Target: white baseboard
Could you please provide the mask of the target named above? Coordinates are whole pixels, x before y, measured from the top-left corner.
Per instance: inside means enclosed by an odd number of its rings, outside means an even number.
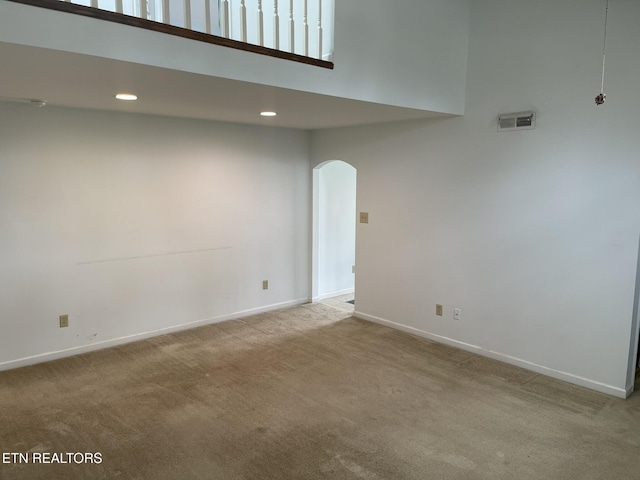
[[[354,289],[353,287],[341,290],[322,294],[312,298],[313,303],[314,302],[334,297],[342,295],[345,295],[354,293]]]
[[[140,333],[136,334],[104,341],[36,355],[0,363],[0,371],[8,370],[33,365],[71,356],[134,342],[157,336],[240,318],[265,312],[304,304],[310,302],[310,298],[305,298],[239,311],[234,313],[206,319],[199,320],[178,325]]]
[[[632,386],[628,386],[625,391],[626,395],[625,398],[628,398],[635,390],[634,385],[630,385]]]
[[[538,373],[616,397],[621,398],[626,398],[631,394],[633,390],[616,387],[578,376],[569,373],[556,370],[498,352],[486,350],[478,346],[469,344],[453,339],[424,331],[414,327],[408,326],[357,311],[353,315],[358,318],[380,324],[386,326],[411,334],[451,346],[509,364],[513,365]]]

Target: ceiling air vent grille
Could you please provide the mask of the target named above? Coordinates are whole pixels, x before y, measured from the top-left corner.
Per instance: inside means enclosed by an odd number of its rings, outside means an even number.
[[[529,111],[525,112],[521,112],[505,114],[501,114],[498,119],[498,132],[532,129],[535,129],[535,122],[536,118],[535,112]]]

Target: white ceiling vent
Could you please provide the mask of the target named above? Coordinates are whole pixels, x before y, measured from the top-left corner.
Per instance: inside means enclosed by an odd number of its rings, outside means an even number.
[[[522,130],[531,129],[535,129],[535,124],[536,116],[535,112],[529,111],[512,113],[505,114],[501,114],[498,119],[498,132]]]

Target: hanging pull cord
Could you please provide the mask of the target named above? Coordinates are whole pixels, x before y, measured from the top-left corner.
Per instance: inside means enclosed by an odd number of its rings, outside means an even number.
[[[596,105],[600,105],[604,104],[606,99],[606,95],[604,92],[605,65],[606,57],[606,48],[607,30],[608,16],[609,4],[609,0],[606,0],[605,23],[604,34],[603,51],[602,74],[601,86],[601,90],[600,95],[596,96],[595,101]]]

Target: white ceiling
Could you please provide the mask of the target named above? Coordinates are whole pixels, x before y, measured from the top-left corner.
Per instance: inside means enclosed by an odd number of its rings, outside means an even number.
[[[43,99],[50,105],[131,112],[303,129],[316,129],[435,117],[443,114],[421,110],[397,107],[298,91],[233,80],[90,56],[8,43],[0,43],[0,100],[17,99]],[[127,90],[138,95],[139,100],[135,102],[123,102],[115,99],[114,94]],[[274,110],[278,112],[278,117],[268,118],[259,116],[259,111]]]

